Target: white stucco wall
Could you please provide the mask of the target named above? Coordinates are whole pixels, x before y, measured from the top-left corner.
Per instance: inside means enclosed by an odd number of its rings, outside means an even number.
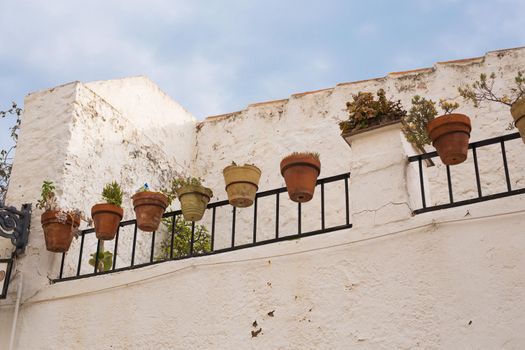
[[[196,119],[178,103],[165,94],[159,87],[148,78],[143,76],[129,78],[91,82],[84,84],[110,104],[141,131],[142,135],[146,136],[163,151],[177,171],[183,171],[190,167],[194,146]]]
[[[221,170],[232,161],[254,163],[262,169],[260,191],[284,186],[279,170],[280,158],[293,151],[318,151],[322,159],[321,178],[351,171],[350,194],[353,229],[212,256],[170,262],[122,273],[48,285],[45,275],[57,276],[57,257],[45,251],[36,212],[27,256],[19,260],[19,268],[24,274],[25,283],[16,344],[19,349],[54,349],[67,344],[69,348],[145,348],[208,349],[212,348],[295,349],[345,349],[353,346],[365,349],[423,348],[428,349],[519,349],[525,347],[522,330],[525,325],[525,260],[522,253],[525,195],[413,216],[410,211],[420,206],[418,180],[405,158],[412,153],[396,124],[354,137],[351,149],[339,135],[337,122],[346,118],[345,104],[357,91],[375,91],[381,87],[408,106],[413,94],[422,94],[435,100],[445,97],[458,99],[457,86],[486,72],[497,71],[507,82],[525,62],[525,49],[489,53],[478,59],[437,64],[431,69],[391,74],[381,79],[342,84],[322,91],[292,95],[289,99],[251,105],[241,112],[210,118],[197,125],[195,134],[187,130],[188,117],[182,111],[172,134],[150,133],[141,115],[155,108],[148,102],[168,101],[146,81],[142,87],[138,80],[71,84],[28,96],[26,111],[35,120],[51,115],[61,119],[66,150],[58,141],[45,143],[59,150],[51,160],[43,154],[31,159],[35,140],[46,139],[45,124],[24,123],[8,199],[9,203],[35,202],[42,179],[53,178],[61,185],[64,204],[88,209],[97,200],[102,184],[113,179],[121,180],[129,192],[146,177],[159,186],[175,171],[185,170],[206,180],[218,199],[226,198]],[[495,104],[478,109],[464,104],[460,111],[469,115],[473,122],[472,141],[508,133],[505,128],[511,120],[508,110]],[[479,153],[484,190],[502,185],[500,154],[496,147]],[[432,203],[439,203],[447,198],[444,173],[444,168],[439,163],[424,169]],[[507,147],[513,185],[523,185],[522,144],[518,139]],[[327,224],[339,224],[345,214],[339,186],[327,192]],[[458,197],[473,195],[476,186],[466,164],[453,169]],[[274,230],[272,203],[259,205],[258,237],[264,238]],[[296,207],[282,195],[281,232],[294,232]],[[238,210],[237,240],[251,238],[251,209]],[[304,209],[304,226],[313,228],[318,222],[319,193]],[[228,209],[218,219],[217,246],[229,244]],[[16,282],[12,283],[10,299],[0,303],[0,326],[10,322]],[[167,115],[159,112],[155,127],[171,125]],[[50,161],[50,170],[28,176],[27,170],[43,167]],[[7,342],[6,330],[0,327],[0,347]],[[143,105],[131,97],[150,91],[152,96],[142,97]],[[184,155],[170,146],[172,141],[183,144]],[[102,152],[107,143],[112,144],[110,155]],[[128,259],[119,246],[119,259]],[[251,331],[261,328],[261,333],[253,338]]]

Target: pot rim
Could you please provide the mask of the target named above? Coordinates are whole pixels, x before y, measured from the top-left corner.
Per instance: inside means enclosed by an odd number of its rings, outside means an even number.
[[[91,213],[92,217],[98,214],[107,213],[118,215],[122,220],[123,216],[124,211],[122,207],[114,204],[106,203],[99,203],[94,205],[91,209]]]
[[[308,166],[313,168],[317,170],[317,171],[319,177],[321,170],[321,164],[320,160],[316,159],[315,157],[308,155],[292,155],[287,156],[281,160],[280,166],[281,170],[281,175],[284,176],[284,172],[289,168],[295,166]]]
[[[211,199],[213,195],[213,193],[211,189],[201,185],[186,185],[182,187],[177,191],[177,195],[180,199],[180,197],[188,194],[197,193],[205,196]]]
[[[65,224],[66,225],[71,226],[71,225],[76,228],[80,226],[80,219],[81,218],[76,215],[72,215],[63,210],[47,210],[41,214],[41,224],[43,225],[53,223]],[[61,212],[67,214],[67,217],[66,222],[62,222],[58,219],[56,215]]]
[[[230,165],[226,166],[223,170],[223,174],[224,174],[229,171],[235,169],[247,169],[252,170],[259,173],[260,174],[262,173],[259,167],[256,166],[251,164],[246,164],[242,165]]]

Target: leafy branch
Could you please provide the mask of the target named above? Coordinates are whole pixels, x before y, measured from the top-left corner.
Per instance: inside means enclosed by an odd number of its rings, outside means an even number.
[[[525,74],[521,71],[519,71],[514,79],[515,86],[510,88],[507,94],[497,95],[494,91],[494,86],[496,79],[496,75],[493,71],[488,77],[485,73],[480,74],[480,78],[472,84],[457,88],[459,93],[464,99],[472,102],[476,108],[482,102],[487,101],[500,103],[511,107],[516,101],[525,96]]]
[[[21,120],[22,110],[15,102],[12,102],[11,108],[4,111],[0,111],[0,118],[5,118],[11,116],[16,117],[15,122],[13,126],[9,128],[10,132],[10,138],[14,141],[14,145],[7,149],[0,149],[0,204],[4,203],[6,195],[12,169],[12,163],[13,159],[12,154],[16,147],[18,139],[18,134],[20,127]]]

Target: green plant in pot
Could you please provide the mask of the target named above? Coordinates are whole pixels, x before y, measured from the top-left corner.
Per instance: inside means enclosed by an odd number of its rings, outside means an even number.
[[[291,200],[295,202],[309,202],[313,197],[317,180],[321,170],[321,164],[319,154],[310,152],[295,152],[281,159],[280,167],[281,173],[285,180],[288,193]]]
[[[205,210],[213,194],[212,190],[202,185],[202,179],[190,176],[186,177],[181,176],[172,180],[171,187],[171,195],[178,198],[181,204],[181,210],[186,221],[198,221],[202,219]]]
[[[352,95],[352,101],[346,103],[346,107],[348,114],[348,119],[339,123],[342,134],[345,137],[354,135],[370,129],[400,121],[407,113],[402,106],[400,100],[395,101],[387,98],[384,89],[379,89],[376,94],[377,100],[371,92],[362,92]]]
[[[491,73],[487,78],[487,74],[481,74],[479,79],[470,85],[463,86],[458,88],[460,95],[466,100],[471,101],[476,108],[483,102],[494,102],[503,104],[510,107],[510,111],[514,121],[514,126],[518,128],[523,142],[525,143],[525,74],[519,70],[514,79],[514,86],[508,89],[507,93],[500,95],[494,91],[494,84],[496,80],[496,73]]]
[[[60,253],[67,252],[71,244],[73,237],[76,237],[81,220],[91,224],[91,220],[86,217],[79,209],[62,209],[58,206],[55,192],[56,188],[52,181],[44,181],[42,186],[41,197],[37,202],[37,208],[44,210],[41,216],[41,222],[45,237],[46,249],[51,252]]]
[[[440,100],[439,105],[445,113],[437,118],[438,113],[435,107],[435,102],[415,95],[412,100],[412,106],[408,113],[402,120],[402,130],[408,141],[420,150],[424,150],[424,146],[431,143],[435,148],[442,161],[445,165],[454,165],[466,161],[471,128],[470,118],[464,114],[452,113],[459,107],[458,103]]]
[[[98,247],[99,252],[98,255],[98,265],[96,269],[99,272],[107,272],[112,268],[113,264],[113,252],[104,250],[104,241],[100,241]],[[96,255],[98,254],[95,252],[90,254],[90,258],[88,262],[93,268],[97,262]]]
[[[150,191],[148,184],[146,182],[132,197],[134,210],[136,215],[137,225],[140,230],[148,232],[152,232],[157,230],[160,224],[163,214],[169,203],[169,199],[164,193],[158,192]]]
[[[174,220],[167,218],[163,220],[163,224],[167,227],[165,231],[169,233],[173,232],[173,246],[172,243],[171,234],[166,234],[160,243],[160,251],[157,257],[157,260],[167,260],[172,257],[176,259],[188,256],[190,255],[192,230],[192,224],[185,220],[180,216],[176,216]],[[196,224],[194,234],[193,254],[195,255],[207,253],[211,251],[211,236],[207,228],[203,225]]]
[[[101,240],[110,240],[114,239],[123,216],[122,202],[123,194],[121,187],[117,182],[113,181],[113,182],[105,185],[102,192],[102,197],[105,203],[96,204],[92,207],[91,212],[97,238]]]
[[[261,174],[261,170],[253,164],[245,164],[242,166],[237,165],[234,161],[232,164],[223,169],[223,174],[225,182],[229,203],[235,207],[242,208],[251,206],[254,202]]]

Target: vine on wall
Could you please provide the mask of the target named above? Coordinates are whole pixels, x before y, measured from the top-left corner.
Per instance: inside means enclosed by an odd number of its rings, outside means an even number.
[[[5,201],[5,197],[8,189],[15,149],[16,149],[21,120],[22,110],[15,102],[12,102],[11,108],[4,111],[0,111],[0,118],[15,117],[14,125],[9,128],[10,136],[14,144],[11,146],[4,149],[0,149],[0,205],[3,205]]]

